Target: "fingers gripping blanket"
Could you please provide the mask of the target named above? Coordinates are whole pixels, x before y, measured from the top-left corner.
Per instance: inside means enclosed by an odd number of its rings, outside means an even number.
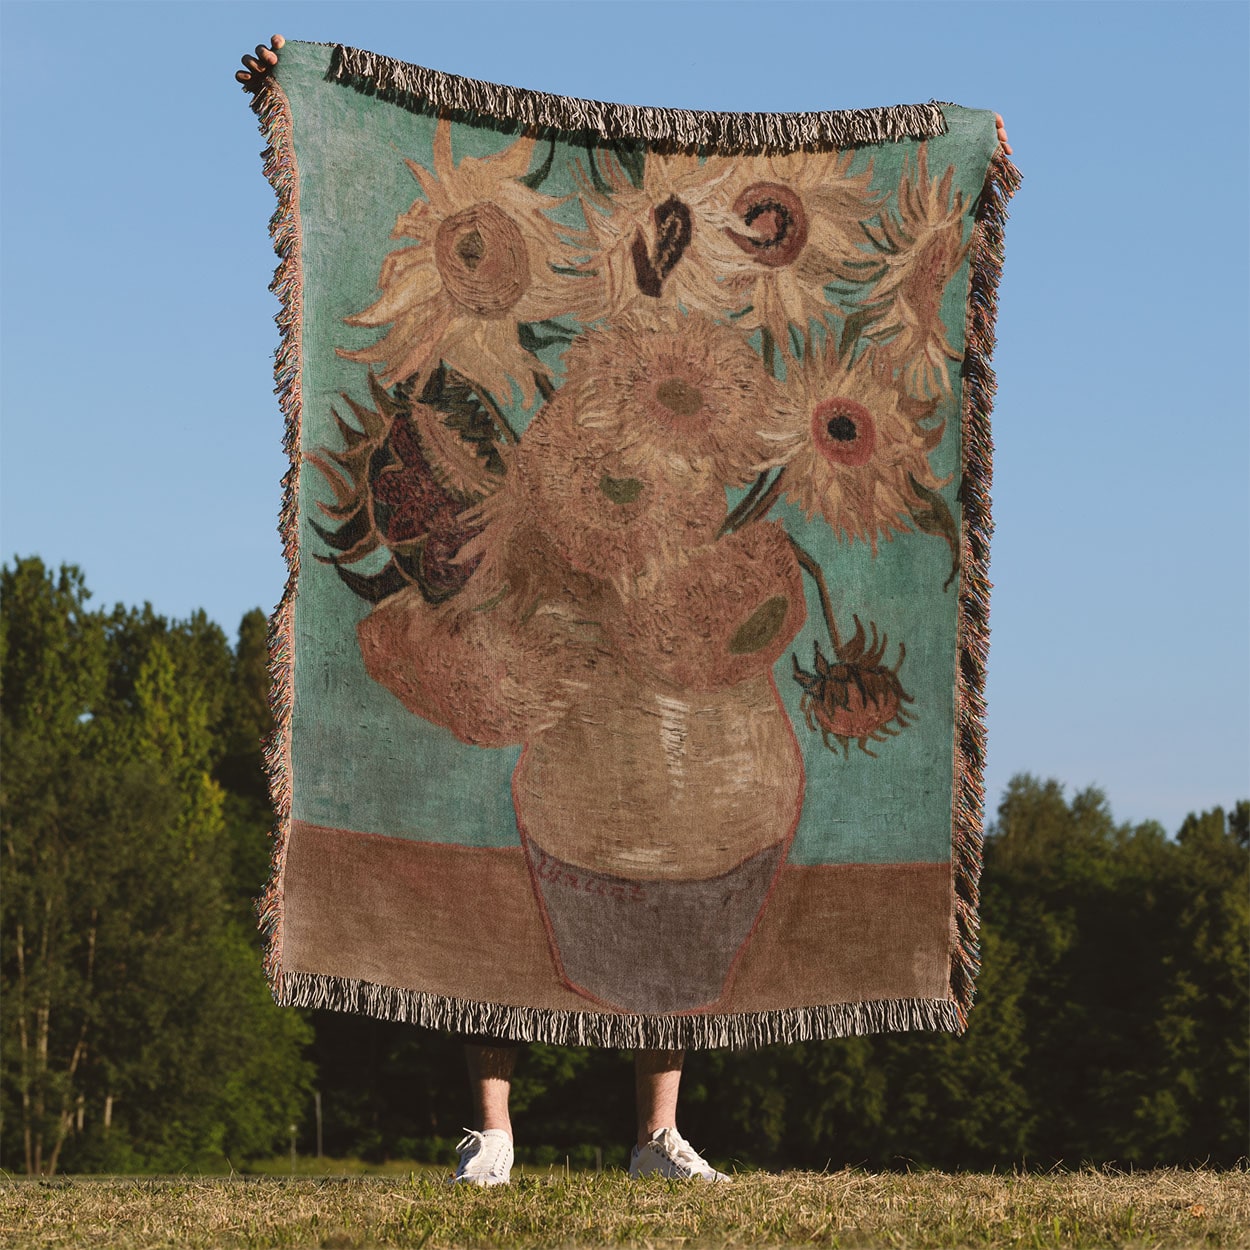
[[[963,1029],[977,966],[993,322],[1004,207],[1018,174],[997,148],[993,114],[942,105],[806,114],[716,114],[603,105],[464,80],[341,47],[291,43],[254,102],[268,137],[283,338],[276,369],[291,458],[281,525],[291,576],[271,627],[276,731],[268,760],[279,819],[273,878],[262,906],[277,999],[505,1037],[626,1046],[721,1046],[909,1028]]]

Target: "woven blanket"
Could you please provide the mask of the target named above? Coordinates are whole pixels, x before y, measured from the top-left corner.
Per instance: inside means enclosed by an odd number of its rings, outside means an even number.
[[[267,137],[282,339],[276,371],[291,459],[281,523],[291,574],[270,630],[277,728],[268,759],[279,823],[272,879],[261,909],[277,1000],[508,1038],[623,1046],[712,1047],[914,1028],[963,1029],[977,969],[994,301],[1006,201],[1019,176],[997,147],[994,114],[941,104],[810,114],[721,114],[607,105],[474,82],[347,48],[291,42],[254,103]]]

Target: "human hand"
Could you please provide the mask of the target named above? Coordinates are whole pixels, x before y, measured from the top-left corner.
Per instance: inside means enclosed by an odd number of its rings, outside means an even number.
[[[1004,154],[1010,156],[1013,150],[1009,143],[1004,121],[1002,115],[995,113],[998,141]],[[282,46],[279,43],[274,46]],[[281,37],[274,37],[277,39]]]
[[[259,89],[269,71],[278,61],[278,53],[285,44],[285,38],[278,33],[272,37],[270,46],[258,45],[254,55],[244,55],[241,60],[246,69],[235,72],[236,81],[242,84],[245,90],[254,91]]]

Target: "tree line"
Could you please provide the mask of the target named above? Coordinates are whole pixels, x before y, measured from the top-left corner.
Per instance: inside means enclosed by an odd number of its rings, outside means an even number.
[[[247,612],[233,641],[201,613],[173,622],[143,608],[94,609],[81,571],[25,558],[0,570],[0,678],[3,769],[0,775],[0,1168],[31,1173],[243,1168],[286,1147],[293,1125],[302,1151],[315,1147],[314,1093],[318,1094],[328,1155],[447,1161],[469,1111],[460,1045],[448,1036],[342,1014],[276,1008],[263,981],[253,902],[267,878],[270,818],[260,751],[269,727],[264,616]],[[1155,823],[1117,824],[1105,796],[1093,788],[1068,797],[1060,783],[1020,775],[1011,781],[988,831],[982,887],[982,975],[965,1037],[908,1034],[690,1054],[682,1092],[683,1132],[717,1161],[773,1167],[1003,1167],[1082,1163],[1231,1165],[1250,1151],[1250,802],[1190,815],[1173,837]],[[521,1060],[512,1097],[522,1161],[624,1164],[632,1130],[632,1064],[619,1052],[531,1045]]]

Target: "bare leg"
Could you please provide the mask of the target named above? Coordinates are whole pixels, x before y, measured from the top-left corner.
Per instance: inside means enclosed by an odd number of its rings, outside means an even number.
[[[511,1082],[516,1060],[517,1047],[496,1047],[466,1043],[464,1047],[477,1127],[481,1131],[500,1129],[513,1136],[509,1113],[509,1098]]]
[[[639,1147],[645,1146],[656,1131],[663,1128],[677,1128],[677,1104],[684,1054],[684,1050],[640,1050],[635,1055],[636,1103]]]

